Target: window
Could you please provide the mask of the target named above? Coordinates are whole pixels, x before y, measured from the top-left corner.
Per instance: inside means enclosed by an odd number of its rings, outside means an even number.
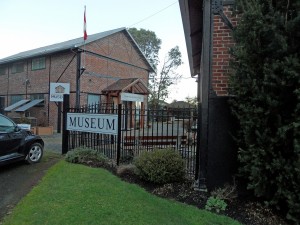
[[[95,104],[93,105],[98,104],[100,103],[100,95],[90,94],[88,94],[88,105]]]
[[[41,99],[45,99],[44,96],[44,94],[31,94],[30,97],[31,100]],[[36,105],[37,106],[44,106],[45,102],[42,102]]]
[[[23,100],[23,96],[21,95],[12,95],[11,98],[10,105],[11,105],[21,100]]]
[[[5,75],[6,73],[6,67],[2,66],[1,68],[0,66],[0,75]]]
[[[24,71],[24,62],[17,62],[19,63],[14,63],[12,66],[11,72],[12,74],[17,73],[19,73]]]
[[[6,118],[0,115],[0,131],[8,132],[12,132],[14,130],[15,126],[15,124],[13,122]]]
[[[32,70],[36,70],[45,69],[45,57],[40,57],[42,58],[38,58],[32,59]]]
[[[90,94],[88,94],[88,105],[90,109],[89,108],[89,112],[95,112],[93,113],[97,112],[97,108],[100,106],[97,104],[100,104],[100,99],[101,101],[100,95]]]

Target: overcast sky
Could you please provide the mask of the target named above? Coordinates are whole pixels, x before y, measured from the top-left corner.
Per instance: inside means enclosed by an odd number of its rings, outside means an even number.
[[[1,10],[0,17],[0,26],[1,30],[0,41],[0,58],[2,58],[24,51],[76,38],[83,36],[83,19],[84,5],[86,5],[87,33],[92,34],[123,27],[129,28],[132,27],[148,29],[155,32],[158,38],[162,39],[162,47],[160,53],[161,62],[170,49],[178,45],[182,54],[182,59],[184,63],[178,70],[179,73],[183,74],[183,78],[178,85],[171,88],[171,94],[168,101],[177,100],[184,100],[187,96],[192,97],[196,96],[197,90],[195,79],[191,78],[190,73],[186,49],[184,34],[178,0],[110,0],[108,1],[100,0],[0,0],[0,6]]]

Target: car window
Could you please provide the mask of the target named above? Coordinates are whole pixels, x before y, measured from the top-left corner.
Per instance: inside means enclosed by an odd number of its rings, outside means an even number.
[[[13,122],[6,118],[2,116],[0,116],[0,131],[5,132],[12,132],[14,130],[15,126],[15,124]]]

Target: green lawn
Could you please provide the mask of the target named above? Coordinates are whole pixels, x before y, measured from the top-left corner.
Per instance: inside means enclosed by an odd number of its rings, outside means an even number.
[[[65,225],[70,224],[108,224],[106,225],[121,224],[128,225],[132,224],[141,225],[145,224],[164,225],[170,224],[175,225],[203,224],[207,225],[228,224],[239,224],[239,223],[227,217],[221,216],[215,214],[173,201],[160,198],[150,194],[138,186],[124,182],[104,169],[94,168],[90,168],[82,165],[72,164],[61,161],[51,168],[41,182],[17,205],[12,214],[5,218],[4,224],[20,225],[24,224],[28,225],[33,224],[48,224],[52,225],[57,224]]]

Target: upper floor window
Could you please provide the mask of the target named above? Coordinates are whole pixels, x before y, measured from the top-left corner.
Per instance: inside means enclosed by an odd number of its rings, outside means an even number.
[[[45,69],[45,57],[42,57],[38,58],[32,59],[32,70],[36,70]]]
[[[6,67],[2,66],[0,68],[0,75],[5,75],[6,73]]]
[[[19,73],[24,71],[24,62],[17,62],[19,63],[14,63],[12,66],[11,72],[12,74],[17,73]]]

